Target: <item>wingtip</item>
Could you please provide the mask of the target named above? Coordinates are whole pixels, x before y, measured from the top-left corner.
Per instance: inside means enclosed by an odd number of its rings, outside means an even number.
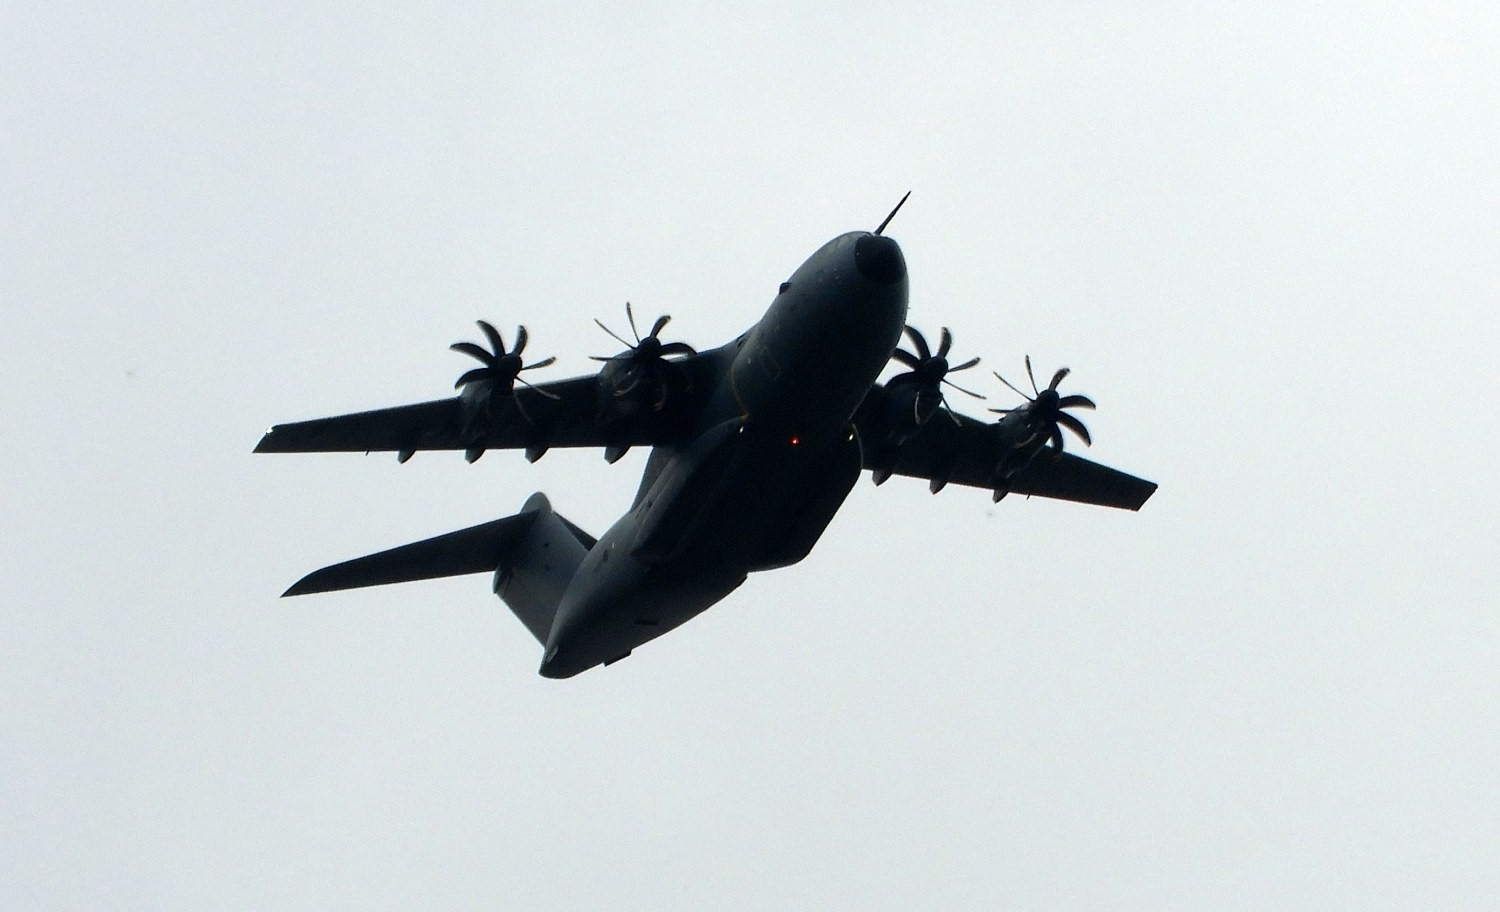
[[[1158,489],[1159,485],[1154,482],[1147,482],[1139,499],[1135,504],[1128,507],[1133,511],[1139,512],[1155,493]]]
[[[329,587],[319,584],[320,579],[326,576],[325,568],[308,574],[298,580],[282,593],[281,598],[285,598],[328,591]]]

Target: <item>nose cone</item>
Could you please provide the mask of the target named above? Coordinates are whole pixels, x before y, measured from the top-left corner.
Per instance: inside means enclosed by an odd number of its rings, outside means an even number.
[[[855,246],[855,264],[861,275],[871,282],[882,285],[891,285],[900,281],[906,276],[906,268],[901,250],[895,241],[882,235],[867,234],[859,238]]]

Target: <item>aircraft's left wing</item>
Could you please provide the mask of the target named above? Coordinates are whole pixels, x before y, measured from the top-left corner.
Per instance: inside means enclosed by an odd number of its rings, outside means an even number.
[[[1000,483],[996,470],[1005,451],[996,426],[966,416],[942,412],[933,416],[913,438],[898,447],[884,447],[880,442],[888,436],[886,391],[877,385],[855,418],[865,447],[865,469],[927,479],[938,486],[950,483],[995,490]],[[1024,467],[1004,481],[1004,489],[1012,494],[1039,496],[1138,511],[1157,489],[1157,484],[1070,453],[1055,456],[1050,448],[1044,448]]]
[[[513,396],[497,396],[481,415],[459,397],[273,426],[260,440],[255,452],[353,452],[392,451],[407,456],[418,450],[526,449],[538,453],[550,447],[624,447],[653,444],[671,428],[673,421],[689,403],[678,403],[670,412],[651,414],[644,420],[607,424],[599,422],[599,377],[587,376],[518,389]]]

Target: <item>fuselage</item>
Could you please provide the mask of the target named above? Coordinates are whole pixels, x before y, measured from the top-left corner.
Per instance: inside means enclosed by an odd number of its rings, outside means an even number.
[[[733,343],[707,355],[724,360],[726,367],[690,435],[653,451],[646,479],[633,507],[591,549],[564,592],[545,646],[541,675],[564,678],[616,659],[695,616],[737,588],[750,572],[799,561],[825,528],[859,472],[859,445],[850,420],[897,346],[906,318],[908,290],[904,258],[894,240],[866,232],[851,232],[826,243],[792,274],[760,321]]]

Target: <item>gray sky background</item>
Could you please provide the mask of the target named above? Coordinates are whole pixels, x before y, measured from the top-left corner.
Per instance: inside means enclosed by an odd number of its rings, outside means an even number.
[[[1336,909],[1491,908],[1500,886],[1496,446],[1500,280],[1500,16],[1492,4],[883,4],[537,9],[530,5],[20,3],[0,11],[0,466],[8,481],[0,569],[0,907],[11,909]],[[1097,400],[1092,457],[1162,483],[1140,515],[951,488],[934,499],[919,481],[862,482],[813,555],[795,568],[755,577],[725,603],[622,663],[563,683],[538,678],[539,648],[478,577],[280,602],[285,585],[324,564],[511,513],[534,489],[595,534],[627,507],[643,457],[607,467],[597,453],[491,454],[472,467],[451,455],[251,457],[268,424],[441,396],[468,363],[445,349],[485,316],[510,331],[522,321],[564,377],[617,348],[589,320],[672,312],[676,337],[708,347],[751,325],[802,258],[838,232],[873,227],[907,188],[916,192],[892,227],[911,268],[912,321],[1015,379],[1025,353]]]

